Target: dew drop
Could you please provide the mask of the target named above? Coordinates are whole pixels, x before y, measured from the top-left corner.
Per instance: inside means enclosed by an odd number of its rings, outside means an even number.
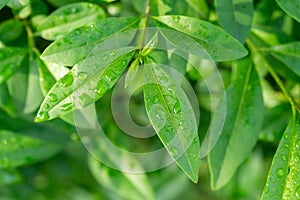
[[[50,93],[48,97],[50,102],[55,102],[59,99],[57,99],[57,95],[52,93],[51,94]]]
[[[116,73],[112,70],[108,70],[105,75],[106,80],[111,81],[115,80],[117,77]]]
[[[171,155],[174,159],[175,158],[178,156],[178,150],[174,147],[173,146],[170,150]]]
[[[111,56],[115,56],[117,54],[113,51],[108,54]]]
[[[50,106],[49,104],[45,104],[44,106],[47,110],[48,108],[49,110]]]
[[[80,103],[82,106],[86,106],[92,103],[93,103],[93,99],[87,94],[85,93],[83,94],[79,97]]]
[[[181,112],[181,108],[180,103],[178,100],[173,107],[173,110],[174,114],[177,114]]]
[[[78,72],[78,76],[79,80],[83,81],[87,79],[88,75],[88,74],[84,72],[80,72],[79,74]]]
[[[104,95],[109,88],[109,85],[105,82],[102,80],[100,80],[97,85],[95,91],[96,94],[100,96]]]
[[[48,112],[39,112],[36,118],[37,123],[38,122],[42,121],[47,120],[51,117],[50,116]]]
[[[160,82],[163,83],[164,83],[168,82],[168,78],[165,76],[161,76],[160,78]]]
[[[61,106],[60,109],[62,111],[68,111],[72,109],[73,107],[73,103],[71,102],[72,103],[67,103]]]
[[[56,44],[57,47],[60,47],[61,45],[60,41],[59,43],[58,41]]]
[[[67,74],[67,75],[63,77],[60,81],[60,85],[63,87],[67,87],[71,86],[74,80],[73,76],[71,75],[73,74]]]
[[[287,159],[286,155],[282,155],[281,157],[283,161],[286,161]]]
[[[283,169],[281,168],[279,168],[276,172],[277,176],[280,177],[281,177],[285,174]]]

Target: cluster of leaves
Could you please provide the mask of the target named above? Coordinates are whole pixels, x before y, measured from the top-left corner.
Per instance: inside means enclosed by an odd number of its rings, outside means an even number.
[[[0,145],[0,185],[17,184],[24,177],[23,184],[19,183],[21,193],[15,193],[8,188],[0,189],[1,194],[8,198],[17,198],[30,195],[32,200],[40,198],[40,192],[46,192],[48,197],[56,198],[115,199],[174,199],[184,191],[192,191],[189,198],[195,198],[199,195],[209,198],[238,199],[242,198],[283,199],[300,199],[300,129],[299,124],[300,82],[300,36],[300,3],[296,0],[277,0],[276,4],[271,0],[215,0],[214,2],[202,0],[92,0],[85,2],[74,0],[0,0]],[[96,104],[98,116],[108,137],[117,145],[130,144],[137,151],[150,144],[157,147],[164,146],[185,175],[174,166],[146,174],[134,175],[120,172],[101,164],[83,150],[75,133],[75,126],[72,112],[92,104]],[[124,86],[129,87],[138,79],[144,81],[141,91],[134,95],[131,105],[136,123],[145,124],[150,123],[159,137],[142,141],[128,138],[114,123],[110,110],[110,98],[111,90],[126,71]],[[196,92],[201,113],[200,125],[197,130],[197,119],[188,97],[178,80],[163,65],[170,66],[188,79]],[[50,179],[45,177],[58,172],[73,165],[75,169],[75,180],[67,180],[65,190],[72,188],[73,194],[64,194],[59,187],[63,188],[55,178]],[[216,63],[223,78],[226,90],[224,94],[218,92],[222,86],[215,82],[216,94],[211,93],[206,86],[206,79],[215,77],[207,58]],[[207,160],[200,159],[201,151],[200,141],[206,132],[210,136],[220,135],[207,156]],[[203,51],[200,68],[179,55],[192,55],[194,46],[185,46],[193,43]],[[211,194],[205,185],[195,189],[187,180],[185,174],[194,182],[207,182],[206,167],[210,173],[211,190],[221,190],[222,196],[217,192]],[[97,192],[99,187],[92,181],[83,181],[86,177],[91,178],[89,173],[78,175],[86,167],[81,164],[85,156],[91,173],[102,187],[102,193]],[[45,176],[38,175],[32,183],[26,177],[41,171]],[[220,100],[214,105],[209,95],[216,95]],[[274,156],[267,179],[268,160]],[[54,169],[44,170],[48,165]],[[67,162],[61,156],[68,156]],[[57,162],[68,163],[63,165]]]

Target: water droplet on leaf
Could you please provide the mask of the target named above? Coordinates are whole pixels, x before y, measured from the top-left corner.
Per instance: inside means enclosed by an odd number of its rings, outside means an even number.
[[[57,99],[57,95],[52,93],[48,95],[49,101],[51,102],[55,102],[59,99]]]
[[[39,112],[36,118],[36,120],[37,122],[42,121],[48,120],[50,117],[49,113],[47,112]]]
[[[61,106],[60,109],[62,111],[68,111],[72,109],[73,107],[73,103],[71,102],[72,103],[67,103]]]
[[[68,87],[72,85],[74,80],[73,75],[71,74],[67,74],[67,75],[63,77],[60,81],[60,85],[63,87]]]

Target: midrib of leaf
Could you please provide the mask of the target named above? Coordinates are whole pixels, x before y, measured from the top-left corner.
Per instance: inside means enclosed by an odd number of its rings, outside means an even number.
[[[107,65],[105,69],[104,67],[104,70],[98,71],[97,73],[93,73],[90,77],[91,78],[89,78],[76,87],[74,87],[74,89],[72,93],[67,96],[66,96],[56,103],[54,105],[49,111],[52,110],[56,110],[54,109],[58,107],[59,105],[60,107],[61,102],[62,102],[71,96],[77,89],[82,87],[87,84],[88,84],[89,81],[97,77],[97,76],[101,76],[107,71],[109,67],[115,63],[118,59],[125,55],[126,54],[122,55],[117,58],[113,61],[112,60],[111,64]],[[51,94],[53,89],[55,88],[51,89],[48,93],[49,94]],[[134,51],[134,49],[126,53],[127,54],[131,52],[132,51]],[[70,71],[69,73],[71,73]]]
[[[80,23],[86,21],[87,19],[91,20],[95,18],[98,14],[94,14],[96,15],[90,15],[86,17],[82,18],[76,19],[76,21],[68,22],[64,24],[61,24],[57,26],[47,28],[43,29],[40,31],[41,33],[44,32],[50,32],[54,30],[55,32],[58,28],[58,30],[65,26],[66,27],[73,25],[77,25],[75,24]],[[92,22],[87,22],[90,23]],[[80,28],[79,26],[78,28]]]
[[[180,139],[181,144],[182,138],[180,134],[179,135],[176,127],[174,123],[174,118],[172,116],[171,112],[165,99],[161,88],[159,84],[155,84],[156,85],[158,89],[160,94],[161,94],[164,104],[164,105],[167,109],[168,114],[171,119],[171,122],[176,131],[176,133]],[[157,83],[159,83],[159,82],[154,72],[153,71],[152,67],[150,67],[150,72],[151,70],[152,75],[155,79]],[[191,170],[192,173],[193,171],[193,169],[191,164],[190,159],[187,158],[186,160],[187,160]],[[158,133],[158,135],[161,139],[161,140],[165,145],[166,146],[167,146],[163,141],[161,137],[159,135]],[[184,152],[184,155],[186,155],[186,152]],[[182,168],[180,164],[179,166]],[[176,160],[175,160],[176,162],[178,161]],[[185,151],[187,150],[186,148]]]
[[[290,144],[289,151],[289,158],[288,167],[289,169],[292,165],[292,159],[294,152],[293,154],[293,149],[296,141],[294,140],[296,139],[294,139],[297,133],[296,133],[295,129],[296,123],[296,119],[298,119],[296,115],[294,114],[292,121],[292,126],[291,135],[289,143]],[[288,191],[287,185],[288,185],[287,183],[289,182],[290,170],[289,170],[287,175],[285,179],[284,189],[282,195],[284,196],[287,191]]]
[[[185,32],[180,30],[180,29],[173,27],[170,26],[159,20],[155,20],[163,24],[169,28],[170,29],[171,29],[181,32],[183,34],[187,35],[187,36],[192,38],[196,40],[196,41],[199,40],[206,44],[207,44],[220,48],[224,48],[224,46],[220,45],[217,44],[219,43],[214,43],[208,40],[206,40],[202,37],[197,37]],[[231,49],[231,51],[236,52],[240,52],[235,49]],[[221,30],[223,30],[218,27],[214,27],[216,29]],[[200,44],[202,48],[203,48],[201,44]],[[181,15],[180,17],[182,17]],[[200,19],[199,21],[201,21]],[[227,32],[226,34],[228,34]]]
[[[284,62],[284,59],[278,57],[278,55],[272,53],[271,55],[273,56],[281,62],[289,69],[293,72],[298,75],[299,73],[299,71],[295,71],[297,70],[293,67],[292,67]]]
[[[120,33],[124,31],[129,27],[138,21],[139,21],[139,18],[138,18],[135,20],[130,24],[129,24],[122,29],[121,29],[118,31],[112,34],[102,38],[100,40],[96,40],[89,43],[84,44],[79,46],[76,46],[73,48],[71,50],[75,50],[81,48],[89,46],[93,46],[100,43],[109,38],[111,38]],[[45,56],[42,55],[42,57],[46,57],[51,56],[57,54],[59,54],[63,52],[69,51],[70,49],[63,49],[60,51],[56,51],[53,53],[49,54]],[[82,28],[81,26],[80,28]]]
[[[273,50],[273,53],[281,54],[289,56],[294,57],[300,58],[300,54],[298,52],[297,54],[292,52],[283,51],[277,50]]]
[[[236,128],[238,119],[239,119],[242,111],[242,107],[244,104],[245,99],[246,95],[247,89],[249,82],[252,70],[253,70],[253,65],[251,64],[249,68],[248,66],[248,72],[247,70],[246,78],[244,84],[243,91],[239,106],[238,107],[237,115],[235,115],[234,122],[234,124],[232,130],[233,132]],[[226,153],[224,154],[225,156],[223,158],[222,163],[224,163],[226,155],[228,155],[228,148],[226,148]],[[217,182],[218,183],[220,176],[220,174],[224,174],[223,173],[224,168],[221,168]],[[229,140],[228,147],[231,143],[232,141],[230,138]],[[233,133],[232,131],[231,136]]]

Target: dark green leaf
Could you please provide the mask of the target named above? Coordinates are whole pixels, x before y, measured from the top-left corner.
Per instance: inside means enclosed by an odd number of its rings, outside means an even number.
[[[189,17],[183,16],[162,16],[158,17],[152,17],[157,21],[161,23],[157,26],[163,27],[167,27],[171,28],[188,35],[195,39],[212,57],[216,61],[222,61],[238,59],[247,55],[247,50],[235,39],[223,30],[220,28],[208,22]],[[165,36],[168,37],[168,35]]]
[[[245,41],[249,34],[251,28],[254,9],[253,4],[253,0],[215,0],[217,15],[220,22],[220,23],[225,30],[237,39],[242,43]]]
[[[264,108],[261,88],[258,75],[249,58],[237,62],[237,75],[235,80],[226,90],[226,99],[221,99],[214,116],[210,130],[214,136],[215,135],[214,131],[218,131],[220,124],[218,117],[223,115],[226,111],[226,119],[219,139],[208,157],[209,166],[211,177],[211,185],[214,190],[219,189],[225,185],[231,178],[234,174],[237,168],[245,161],[255,144],[256,144],[262,123],[263,117],[262,113]]]
[[[105,18],[94,23],[88,26],[83,27],[75,30],[63,38],[58,40],[53,43],[44,51],[42,55],[42,59],[47,61],[53,63],[69,66],[73,66],[83,59],[96,47],[102,42],[107,39],[116,35],[114,35],[127,29],[136,28],[138,24],[139,20],[136,18]]]
[[[13,41],[18,39],[24,32],[24,28],[22,22],[19,21],[14,19],[10,19],[12,20],[8,20],[0,24],[0,41],[7,45],[11,45],[13,42]],[[19,47],[22,42],[20,42],[18,41],[18,45]],[[21,39],[24,40],[24,38]]]
[[[154,199],[154,192],[149,179],[148,180],[147,174],[142,174],[124,173],[108,167],[100,163],[95,159],[89,156],[89,166],[92,173],[100,185],[109,191],[113,199],[137,200],[142,199],[147,199],[151,200]],[[114,188],[118,188],[117,190]]]
[[[26,54],[26,52],[24,49],[20,48],[14,48],[10,47],[12,48],[0,48],[0,84],[1,84],[6,81],[9,77],[13,75],[21,65],[22,62]]]
[[[100,7],[94,4],[81,2],[83,3],[78,3],[70,4],[60,8],[55,11],[50,15],[38,26],[38,30],[43,38],[50,40],[54,40],[59,38],[65,35],[71,31],[75,29],[85,25],[93,21],[103,18],[105,15],[104,10]]]
[[[288,14],[299,22],[300,22],[300,4],[299,0],[276,0],[280,7]]]
[[[10,185],[13,184],[17,183],[21,181],[21,177],[17,170],[13,169],[8,170],[0,169],[0,186]]]
[[[300,67],[299,69],[300,61],[300,42],[295,42],[291,43],[281,45],[271,47],[272,54],[273,56],[282,62],[295,74],[300,77]]]
[[[195,116],[191,105],[186,95],[180,87],[181,86],[160,67],[156,64],[147,64],[145,67],[144,76],[145,84],[143,89],[144,91],[144,95],[146,110],[151,123],[162,142],[172,157],[183,171],[187,174],[190,179],[194,182],[198,182],[199,159],[200,145],[197,133],[197,125]]]
[[[292,118],[282,138],[275,155],[273,159],[272,165],[269,173],[267,182],[262,196],[262,200],[276,200],[287,199],[285,200],[299,199],[300,195],[300,182],[299,184],[300,176],[300,163],[299,159],[300,149],[300,131],[299,114],[298,114]]]
[[[123,48],[112,51],[106,52],[89,57],[77,65],[65,76],[56,83],[49,92],[42,104],[35,120],[38,122],[52,119],[64,115],[82,107],[89,105],[102,97],[112,88],[119,78],[122,75],[133,56],[133,51],[134,47],[126,47],[128,48]]]

